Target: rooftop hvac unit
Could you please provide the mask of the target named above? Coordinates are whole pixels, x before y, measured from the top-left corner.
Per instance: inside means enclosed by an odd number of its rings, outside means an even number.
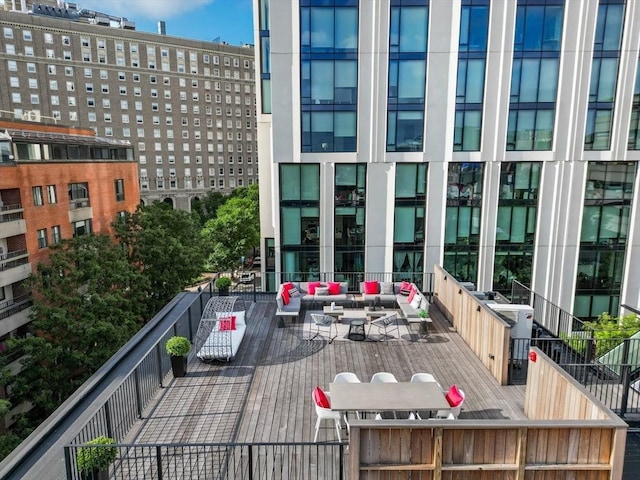
[[[496,312],[506,321],[511,325],[511,339],[517,339],[515,346],[515,350],[512,354],[513,360],[527,360],[533,324],[534,310],[530,305],[506,304],[499,304],[487,304],[487,306]]]

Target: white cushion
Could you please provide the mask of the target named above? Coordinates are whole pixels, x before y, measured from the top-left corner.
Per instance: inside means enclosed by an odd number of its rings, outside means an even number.
[[[419,308],[421,302],[421,298],[420,296],[416,294],[410,303],[411,307],[415,309]]]

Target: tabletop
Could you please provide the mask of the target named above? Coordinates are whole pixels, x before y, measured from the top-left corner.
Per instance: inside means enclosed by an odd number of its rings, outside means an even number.
[[[330,383],[329,388],[331,396],[331,410],[348,411],[392,411],[441,410],[447,410],[451,408],[445,397],[445,394],[436,382],[398,382],[396,383]]]

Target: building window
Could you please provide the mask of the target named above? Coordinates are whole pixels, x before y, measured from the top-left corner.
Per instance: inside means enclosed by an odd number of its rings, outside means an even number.
[[[454,151],[476,151],[480,150],[486,60],[489,11],[489,0],[463,0],[461,12],[456,99],[456,106],[454,140]]]
[[[91,218],[86,220],[80,221],[72,223],[73,231],[73,238],[81,235],[87,235],[92,233],[92,222]]]
[[[536,2],[525,0],[518,0],[514,46],[514,50],[506,149],[523,151],[542,150],[551,150],[553,140],[555,112],[563,21],[564,4],[559,4],[558,0],[540,0]]]
[[[335,272],[364,272],[364,260],[366,177],[366,164],[336,164],[335,169],[334,202],[335,246]]]
[[[86,207],[90,206],[89,199],[88,183],[73,183],[68,185],[68,196],[70,204],[70,209],[74,209]]]
[[[122,179],[117,179],[114,181],[115,193],[116,201],[124,201],[125,199],[124,180]]]
[[[46,229],[41,229],[37,230],[37,236],[38,248],[41,249],[45,248],[48,246],[47,235],[47,229],[45,228]]]
[[[637,67],[636,79],[633,98],[631,118],[628,142],[628,150],[640,150],[640,60]]]
[[[60,242],[61,240],[61,227],[58,225],[51,227],[51,232],[52,236],[51,241],[52,239],[52,244],[56,244]]]
[[[591,79],[584,148],[586,150],[610,150],[611,135],[620,55],[624,21],[625,0],[600,0],[598,10],[593,52]]]
[[[483,169],[483,163],[450,163],[448,174],[447,201],[445,227],[444,256],[444,268],[449,272],[459,281],[465,281],[476,282],[479,248],[479,238],[481,219],[481,212]]]
[[[47,187],[47,191],[48,203],[51,204],[56,204],[57,202],[57,196],[56,185],[48,185]]]
[[[621,298],[625,258],[631,220],[630,216],[634,192],[634,183],[637,168],[635,162],[589,162],[585,190],[576,282],[576,290],[573,314],[582,319],[595,319],[604,312],[617,317]]]
[[[522,284],[531,285],[537,213],[538,194],[542,164],[533,162],[503,162],[501,166],[496,235],[496,242],[494,264],[493,290],[509,295],[511,291],[512,281],[516,279]]]
[[[42,186],[33,186],[32,189],[33,198],[34,206],[40,206],[44,205],[43,192]]]
[[[387,114],[387,151],[423,151],[425,88],[428,28],[428,0],[407,2],[402,0],[391,0],[389,51],[389,70]]]
[[[318,1],[303,2],[300,8],[301,37],[301,86],[302,152],[356,152],[357,98],[358,14],[358,0],[336,0]]]
[[[422,277],[424,258],[426,194],[427,164],[423,163],[416,164],[412,163],[397,163],[396,167],[394,221],[394,244],[393,263],[394,281],[404,280],[422,283]]]

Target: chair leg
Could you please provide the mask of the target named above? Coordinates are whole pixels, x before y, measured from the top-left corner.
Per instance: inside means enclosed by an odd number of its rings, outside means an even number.
[[[315,430],[314,443],[316,443],[318,438],[319,431],[321,420],[320,416],[319,418],[318,416],[316,423]]]
[[[340,420],[336,418],[335,421],[335,425],[339,442],[341,442],[341,425]]]

